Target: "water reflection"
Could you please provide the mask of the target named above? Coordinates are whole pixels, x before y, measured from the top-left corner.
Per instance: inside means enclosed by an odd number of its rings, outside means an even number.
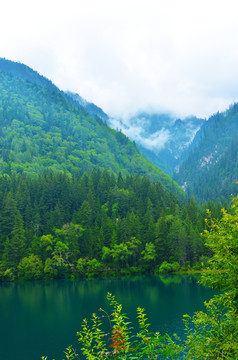
[[[48,355],[50,360],[54,356],[59,359],[63,357],[62,350],[71,343],[77,346],[76,331],[80,330],[80,325],[84,317],[88,318],[101,307],[109,311],[109,307],[106,298],[107,291],[113,293],[119,302],[123,304],[123,308],[134,324],[136,320],[136,310],[138,306],[145,308],[153,331],[183,334],[182,315],[186,313],[190,314],[202,308],[203,301],[209,299],[214,292],[197,284],[196,280],[192,277],[175,275],[171,276],[140,276],[115,279],[98,279],[70,281],[71,280],[36,282],[26,282],[11,284],[0,284],[0,317],[2,326],[0,328],[0,359],[7,360],[39,360],[42,355]]]

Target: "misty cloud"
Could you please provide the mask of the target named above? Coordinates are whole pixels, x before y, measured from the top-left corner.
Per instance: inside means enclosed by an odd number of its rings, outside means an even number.
[[[146,122],[144,118],[138,119],[138,123],[135,125],[131,124],[130,122],[126,124],[121,122],[120,120],[114,119],[109,120],[111,126],[116,129],[121,131],[129,138],[137,143],[141,145],[145,148],[151,150],[156,153],[158,150],[158,152],[164,148],[166,144],[170,139],[170,133],[168,129],[162,129],[152,134],[146,134],[145,130],[143,126],[144,126]]]
[[[141,138],[140,142],[139,143],[144,147],[150,150],[153,150],[155,153],[165,147],[165,145],[168,141],[170,138],[170,134],[168,130],[167,129],[163,129],[159,131],[158,131],[150,136],[150,137],[145,138]]]
[[[238,38],[238,24],[237,20],[238,2],[234,0],[221,1],[203,0],[196,2],[189,0],[150,0],[123,0],[119,1],[103,0],[87,0],[52,1],[8,0],[1,5],[0,40],[0,53],[2,57],[27,64],[51,80],[62,90],[69,90],[96,104],[113,117],[127,116],[149,107],[158,112],[172,111],[182,117],[193,114],[200,117],[207,117],[216,112],[225,110],[229,105],[238,100],[238,49],[236,45]],[[158,136],[158,143],[162,143],[168,134],[161,132]],[[148,143],[156,143],[156,139],[149,139]],[[137,129],[137,136],[140,137],[140,129]]]

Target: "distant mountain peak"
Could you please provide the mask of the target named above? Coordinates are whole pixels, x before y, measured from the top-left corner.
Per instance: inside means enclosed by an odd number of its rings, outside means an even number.
[[[65,92],[62,91],[48,79],[37,72],[28,66],[19,62],[15,62],[4,58],[0,58],[0,71],[2,71],[20,79],[27,81],[40,86],[47,89],[63,95],[77,106],[84,108],[92,117],[98,117],[106,123],[108,119],[108,115],[104,113],[102,109],[94,104],[86,100],[79,95],[75,93],[69,91]]]
[[[172,176],[175,170],[178,166],[181,160],[186,154],[197,132],[205,121],[194,116],[187,117],[184,119],[177,118],[173,115],[169,113],[152,113],[140,112],[131,117],[131,118],[124,123],[122,118],[121,120],[110,119],[111,125],[115,128],[120,128],[129,138],[137,143],[142,153],[151,161],[159,167],[165,172]]]

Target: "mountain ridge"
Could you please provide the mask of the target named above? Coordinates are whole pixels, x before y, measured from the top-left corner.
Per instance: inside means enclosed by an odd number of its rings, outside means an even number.
[[[121,129],[130,139],[135,141],[143,154],[151,161],[165,172],[171,176],[173,176],[174,172],[184,158],[185,159],[189,151],[190,144],[191,144],[195,135],[205,121],[205,119],[201,119],[194,116],[187,117],[183,120],[175,116],[168,113],[152,113],[140,112],[125,122],[121,118],[120,122],[109,118],[112,127]]]
[[[1,122],[1,146],[0,171],[9,171],[9,159],[15,161],[12,165],[15,171],[37,172],[46,165],[54,170],[73,171],[80,165],[82,171],[90,171],[98,167],[110,169],[117,175],[120,170],[124,175],[129,172],[148,176],[153,180],[159,180],[170,189],[175,189],[179,192],[176,182],[190,195],[194,195],[199,200],[225,201],[238,192],[235,183],[238,178],[237,162],[238,154],[238,147],[236,139],[238,135],[238,103],[233,104],[226,111],[212,115],[207,120],[194,117],[189,117],[182,119],[170,114],[149,114],[145,112],[138,113],[125,122],[121,119],[112,119],[98,106],[83,99],[80,95],[59,90],[52,82],[25,65],[0,58],[0,70],[2,78],[2,97],[6,96],[0,110]],[[30,124],[26,119],[30,119],[44,132],[43,143],[47,138],[46,133],[52,129],[51,133],[52,139],[59,137],[64,145],[58,144],[57,154],[52,151],[47,163],[46,159],[50,152],[45,151],[37,165],[33,166],[31,162],[25,161],[25,169],[23,159],[37,159],[37,150],[32,151],[29,138],[36,139],[36,131],[30,134],[29,128]],[[74,127],[78,121],[81,137],[77,141],[81,142],[78,148],[72,147],[73,154],[65,145],[68,140],[63,134],[67,133],[68,126]],[[22,94],[14,94],[12,84],[12,93],[8,92],[8,88],[3,89],[4,77],[9,76],[9,85],[18,79],[22,82]],[[4,142],[4,134],[10,135],[11,124],[16,131],[22,131],[23,139],[11,138],[12,144]],[[40,109],[42,104],[37,103],[36,98],[29,102],[26,97],[23,101],[23,95],[30,96],[29,89],[33,83],[32,93],[37,92],[40,100],[44,105],[44,109]],[[47,102],[52,100],[52,110],[48,111]],[[52,114],[57,114],[58,120],[53,116],[52,124],[48,127]],[[16,157],[17,147],[26,151],[20,151],[20,156]],[[151,163],[140,155],[138,149],[149,159]],[[53,108],[59,104],[60,108],[55,113]],[[27,128],[28,134],[24,133],[24,121]],[[175,181],[174,183],[165,173],[169,174]],[[103,151],[107,154],[104,160],[102,155]],[[66,163],[62,160],[65,155],[67,159]],[[87,136],[88,128],[91,135]],[[71,119],[78,116],[78,120]],[[44,95],[48,100],[43,100]]]
[[[60,91],[57,86],[56,86],[47,78],[42,75],[39,74],[39,73],[28,66],[24,64],[19,62],[15,62],[4,58],[0,58],[0,71],[2,71],[20,79],[28,81],[35,84],[39,85],[44,88],[57,92],[61,92]]]
[[[226,111],[217,113],[211,116],[203,125],[197,133],[190,148],[191,150],[187,158],[181,165],[179,171],[173,178],[190,193],[194,194],[200,200],[205,201],[208,199],[215,201],[224,201],[228,200],[237,193],[237,186],[235,183],[238,179],[238,146],[237,142],[238,134],[238,104],[236,103],[229,107]]]
[[[137,146],[142,154],[150,161],[171,177],[173,176],[174,171],[181,160],[186,156],[187,144],[191,142],[191,138],[198,127],[202,120],[195,117],[191,117],[181,120],[170,114],[149,114],[145,112],[141,112],[131,117],[129,128],[125,123],[123,119],[115,125],[109,115],[105,113],[102,109],[93,103],[84,99],[78,94],[68,91],[62,91],[48,79],[26,65],[21,63],[13,62],[4,58],[0,58],[0,70],[20,79],[36,84],[44,88],[62,95],[68,101],[81,110],[83,109],[98,121],[103,121],[111,127],[115,129],[120,129],[127,137],[136,142]],[[139,138],[135,138],[134,134],[139,131],[133,132],[133,127],[141,132]],[[165,148],[163,145],[165,136],[169,137]],[[190,125],[199,122],[195,127]],[[180,131],[180,137],[175,138]]]
[[[70,101],[72,99],[76,105],[82,107],[93,117],[98,117],[102,120],[107,123],[109,118],[109,116],[99,107],[93,103],[88,101],[80,96],[79,94],[71,92],[72,91],[66,91],[65,94],[69,97]]]
[[[51,87],[50,82],[43,80],[44,86],[34,83],[35,78],[29,76],[30,68],[18,63],[16,69],[23,68],[23,74],[27,73],[27,79],[17,76],[5,71],[0,72],[1,79],[0,86],[1,103],[0,112],[1,121],[0,128],[0,140],[1,148],[0,173],[18,172],[30,174],[39,174],[46,167],[55,171],[64,171],[68,172],[77,171],[91,171],[97,168],[110,170],[116,174],[120,172],[124,175],[131,173],[148,176],[153,181],[161,181],[165,187],[182,194],[177,184],[159,169],[140,154],[135,144],[128,139],[125,135],[109,127],[98,117],[92,118],[84,107],[76,106],[56,87],[56,91]],[[41,81],[40,75],[36,75]],[[50,89],[46,88],[49,84]]]

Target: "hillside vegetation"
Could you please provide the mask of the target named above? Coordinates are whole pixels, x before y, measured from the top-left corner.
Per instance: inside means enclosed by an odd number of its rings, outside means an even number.
[[[77,277],[88,275],[99,275],[101,271],[110,268],[123,273],[152,272],[163,264],[168,271],[170,266],[163,262],[173,263],[177,269],[182,266],[194,265],[200,261],[202,255],[207,255],[200,233],[203,228],[204,214],[191,199],[183,206],[174,194],[167,192],[159,182],[151,183],[147,177],[127,175],[124,179],[120,173],[117,177],[107,171],[96,170],[89,175],[74,175],[70,178],[67,174],[48,172],[33,178],[23,174],[9,176],[5,174],[0,176],[0,280],[31,279]]]
[[[189,155],[186,161],[181,165],[178,173],[174,177],[177,182],[184,187],[189,194],[194,194],[198,200],[206,201],[209,199],[213,201],[224,201],[231,200],[231,197],[237,194],[237,184],[235,183],[238,179],[238,125],[238,104],[234,104],[225,112],[216,114],[209,118],[207,122],[203,125],[197,134],[191,147]]]
[[[108,169],[114,173],[146,175],[152,180],[160,180],[166,188],[182,193],[176,183],[141,155],[136,146],[125,135],[110,128],[99,117],[93,118],[82,108],[77,107],[66,98],[63,93],[47,88],[4,72],[0,72],[0,173],[5,174],[21,173],[35,176],[48,169],[70,173],[77,172],[83,174],[84,171],[90,172],[94,169]]]

